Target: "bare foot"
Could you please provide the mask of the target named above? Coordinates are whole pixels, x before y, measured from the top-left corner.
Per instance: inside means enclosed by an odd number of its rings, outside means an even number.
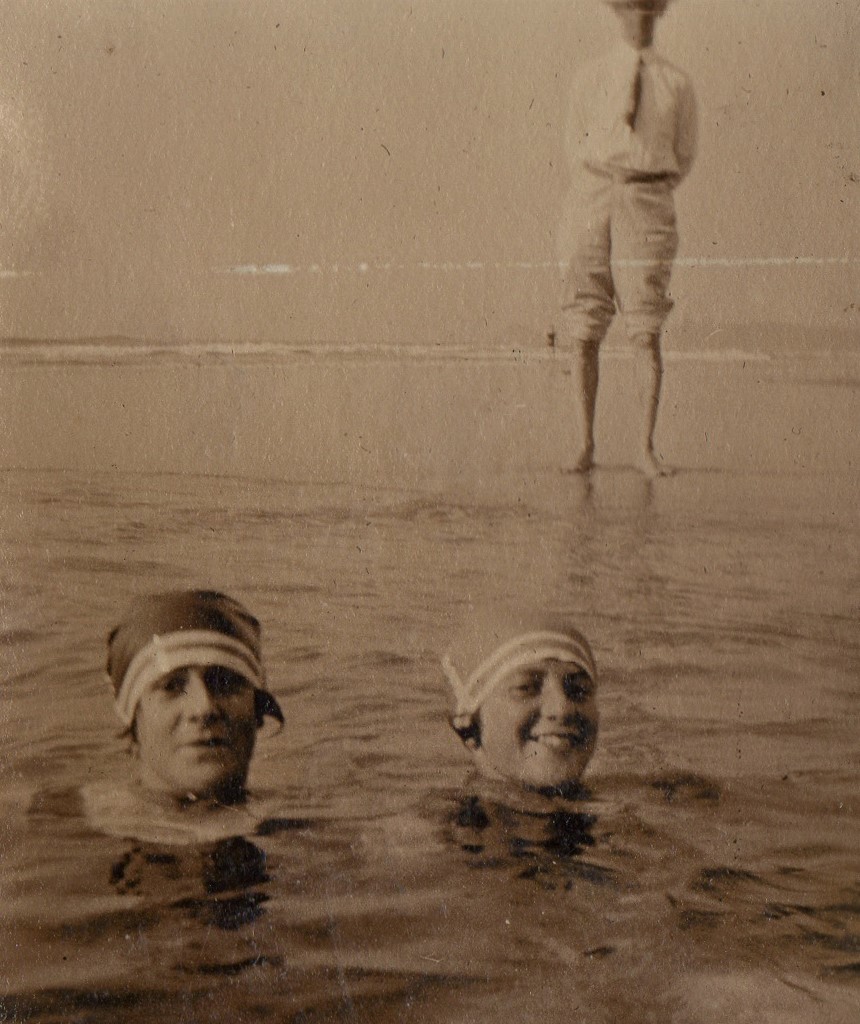
[[[587,448],[581,453],[579,457],[568,470],[568,472],[575,473],[588,473],[594,468],[594,464],[593,448]]]
[[[651,479],[670,476],[674,474],[674,469],[661,461],[656,457],[652,451],[647,450],[640,455],[635,467],[640,470],[645,476]]]

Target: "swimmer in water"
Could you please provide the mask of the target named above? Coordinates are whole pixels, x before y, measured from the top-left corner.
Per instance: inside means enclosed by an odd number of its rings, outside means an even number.
[[[574,795],[594,751],[598,729],[597,676],[593,655],[585,638],[569,625],[544,617],[512,612],[474,615],[459,641],[448,649],[441,662],[456,701],[451,723],[483,776],[547,795]]]
[[[110,634],[107,670],[115,694],[115,709],[130,738],[141,787],[178,801],[206,800],[229,805],[243,801],[257,732],[268,714],[282,724],[284,719],[276,699],[267,691],[260,647],[261,630],[258,621],[236,600],[215,591],[191,590],[154,595],[137,601],[121,624]]]
[[[270,809],[248,799],[247,780],[258,733],[267,716],[283,725],[282,709],[267,687],[261,652],[261,629],[258,620],[236,600],[217,591],[189,590],[150,595],[134,602],[124,619],[109,635],[107,672],[114,694],[114,708],[124,728],[135,770],[131,783],[114,780],[97,781],[83,788],[87,818],[103,833],[169,842],[188,842],[254,833],[261,816],[268,818]]]

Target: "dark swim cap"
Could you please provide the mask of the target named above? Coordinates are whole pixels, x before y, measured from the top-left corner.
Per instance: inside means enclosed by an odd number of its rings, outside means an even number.
[[[237,672],[250,681],[257,691],[255,702],[258,718],[268,715],[283,723],[283,715],[277,702],[267,689],[261,654],[261,629],[258,620],[237,601],[218,591],[188,590],[147,596],[134,601],[124,620],[109,635],[107,670],[115,694],[115,710],[126,726],[131,726],[140,697],[159,680],[176,669],[192,665],[219,665]]]

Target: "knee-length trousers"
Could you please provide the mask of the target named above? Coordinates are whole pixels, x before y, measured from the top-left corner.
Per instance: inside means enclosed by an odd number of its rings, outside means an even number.
[[[672,178],[646,175],[627,180],[583,168],[572,183],[558,234],[559,260],[567,268],[564,280],[560,342],[601,343],[617,310],[622,315],[628,336],[633,340],[658,335],[674,303],[668,295],[672,266],[678,246]]]

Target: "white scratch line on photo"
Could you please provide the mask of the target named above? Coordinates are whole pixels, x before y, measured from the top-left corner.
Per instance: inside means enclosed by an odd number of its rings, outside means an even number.
[[[565,270],[567,263],[551,261],[516,261],[494,262],[468,261],[422,261],[415,263],[373,262],[362,261],[358,263],[311,264],[304,266],[286,263],[244,264],[228,267],[213,268],[215,273],[242,276],[289,276],[302,274],[347,273],[365,274],[371,271],[412,271],[417,269],[439,272],[518,270]],[[744,258],[690,257],[675,259],[675,265],[690,267],[734,267],[847,266],[860,263],[860,256],[797,256],[793,257],[748,257]],[[650,260],[617,260],[618,266],[643,266],[655,262]],[[10,272],[0,272],[0,276],[8,276]]]
[[[760,257],[729,259],[712,257],[698,258],[683,258],[675,262],[687,266],[748,266],[845,265],[860,263],[860,257],[847,255],[828,257],[806,256],[784,257]]]

